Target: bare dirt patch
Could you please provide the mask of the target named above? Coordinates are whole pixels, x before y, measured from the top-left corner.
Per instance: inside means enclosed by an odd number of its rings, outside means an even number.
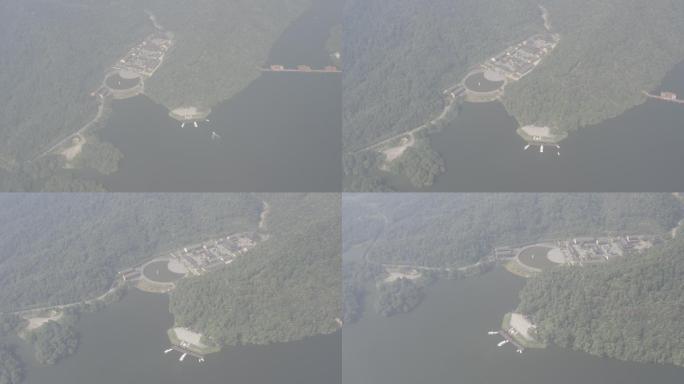
[[[522,131],[530,136],[536,136],[544,138],[547,138],[551,136],[551,131],[550,127],[544,126],[527,125],[527,126],[520,127]]]
[[[518,334],[526,339],[530,340],[534,340],[534,336],[531,336],[530,331],[534,329],[534,325],[524,316],[518,313],[512,313],[511,316],[510,323],[511,327],[515,329],[518,333]]]
[[[189,121],[205,119],[211,112],[211,108],[207,108],[192,106],[188,106],[184,107],[179,107],[174,109],[169,112],[169,116],[179,121]]]
[[[50,321],[57,321],[62,317],[63,313],[56,311],[51,311],[50,316],[40,317],[24,317],[28,322],[26,329],[27,331],[31,331],[39,328]]]
[[[414,269],[409,269],[411,270],[396,268],[391,268],[387,267],[385,271],[389,274],[384,280],[385,283],[390,283],[395,281],[401,279],[415,280],[421,277],[422,275],[418,270]]]
[[[187,274],[188,270],[183,263],[176,259],[170,259],[167,266],[170,271],[174,273],[181,274]]]
[[[551,262],[559,264],[565,264],[567,261],[564,254],[560,248],[557,247],[552,249],[548,252],[547,257]]]
[[[201,342],[202,334],[192,331],[189,329],[181,327],[177,327],[172,329],[178,339],[182,342],[201,348],[205,348],[208,347]]]
[[[65,157],[66,161],[69,162],[73,161],[77,156],[81,154],[83,147],[86,142],[85,138],[80,135],[76,135],[72,140],[71,145],[60,152],[61,155]]]
[[[389,163],[395,160],[401,156],[407,149],[415,144],[415,139],[413,134],[409,134],[401,139],[400,143],[396,146],[384,149],[382,152],[385,156],[385,161]]]

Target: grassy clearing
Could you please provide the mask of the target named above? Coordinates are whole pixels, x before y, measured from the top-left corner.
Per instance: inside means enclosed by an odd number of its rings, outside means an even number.
[[[140,290],[144,292],[153,293],[165,293],[169,292],[175,288],[175,284],[171,283],[152,282],[143,278],[142,278],[136,283],[135,287]]]
[[[517,261],[517,258],[506,263],[504,266],[508,271],[515,275],[525,278],[530,278],[534,276],[540,272],[528,268]]]

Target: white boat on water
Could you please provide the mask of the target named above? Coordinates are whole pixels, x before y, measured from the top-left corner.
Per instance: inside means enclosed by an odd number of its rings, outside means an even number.
[[[490,331],[489,330],[488,335],[495,335],[500,333],[496,331],[495,331]]]
[[[525,151],[529,149],[531,145],[529,144],[527,144],[524,148]]]
[[[193,123],[195,128],[199,128],[197,127],[199,126],[197,122],[196,121]]]
[[[173,350],[171,347],[170,349],[166,349],[164,352],[164,354],[167,354]]]
[[[497,344],[498,347],[500,347],[508,343],[510,341],[506,340],[504,340]]]
[[[187,355],[187,353],[183,353],[180,358],[180,359],[178,360],[182,362],[185,358]]]

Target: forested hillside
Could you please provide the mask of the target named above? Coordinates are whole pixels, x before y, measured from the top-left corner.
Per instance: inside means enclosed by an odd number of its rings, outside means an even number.
[[[479,64],[493,54],[543,28],[540,11],[536,3],[529,1],[485,0],[347,0],[344,12],[344,112],[344,141],[346,150],[354,150],[387,137],[421,125],[433,114],[442,109],[442,92],[447,86],[456,85],[472,66]]]
[[[105,69],[110,66],[132,46],[153,29],[137,1],[129,0],[66,0],[62,1],[42,0],[29,1],[17,0],[0,1],[0,63],[0,106],[0,166],[6,166],[17,160],[30,159],[67,134],[74,132],[95,116],[97,109],[96,100],[89,95],[102,81]]]
[[[24,374],[22,364],[19,358],[14,352],[13,347],[0,343],[0,384],[17,384],[21,382]]]
[[[628,360],[684,365],[684,273],[684,240],[679,236],[676,240],[653,249],[645,255],[585,268],[564,268],[541,274],[530,280],[521,292],[521,302],[519,310],[529,315],[538,325],[538,332],[544,339],[560,346],[584,351],[596,355]]]
[[[459,81],[469,68],[480,64],[490,56],[544,28],[540,4],[547,8],[553,32],[562,35],[559,45],[541,65],[521,81],[507,85],[503,102],[510,113],[522,124],[548,125],[566,131],[614,117],[645,100],[642,90],[653,90],[676,64],[684,60],[684,3],[678,0],[578,0],[524,0],[520,1],[498,0],[348,0],[345,10],[344,142],[346,150],[351,151],[418,126],[442,108],[442,89]]]
[[[0,314],[0,384],[19,384],[23,378],[24,372],[22,361],[15,352],[15,346],[5,342],[5,338],[9,335],[16,333],[22,324],[22,320],[17,316],[12,315]]]
[[[60,140],[75,132],[96,116],[98,107],[96,99],[90,95],[102,83],[105,72],[132,47],[139,43],[154,29],[147,12],[151,12],[163,26],[174,33],[176,43],[155,75],[145,82],[146,92],[153,100],[171,108],[186,105],[210,107],[233,96],[244,88],[259,75],[258,67],[264,64],[272,46],[286,28],[310,6],[312,0],[203,0],[199,1],[125,0],[8,0],[0,2],[0,48],[0,105],[0,190],[94,191],[102,188],[93,182],[82,181],[72,172],[64,170],[61,159],[44,159],[28,163]],[[81,159],[97,170],[102,160],[100,152],[92,153],[95,141],[90,140]],[[111,154],[115,150],[100,143],[99,149],[106,148]]]
[[[565,131],[596,123],[621,114],[628,109],[645,101],[642,91],[651,91],[659,87],[661,81],[674,66],[684,60],[684,2],[677,0],[582,0],[569,2],[564,0],[542,0],[550,14],[550,20],[556,32],[561,34],[562,40],[553,54],[527,77],[507,87],[504,103],[509,112],[523,125],[529,124],[546,125]]]
[[[330,333],[339,328],[335,319],[341,317],[341,293],[340,208],[339,195],[278,195],[265,198],[271,206],[266,222],[269,238],[222,270],[202,276],[180,281],[177,288],[171,295],[170,309],[178,326],[185,326],[201,332],[212,341],[220,345],[249,344],[263,344],[296,340],[312,335]]]
[[[289,25],[309,7],[313,0],[237,0],[225,1],[209,0],[170,2],[163,0],[149,0],[151,9],[164,27],[174,32],[177,47],[169,54],[166,62],[147,83],[146,93],[170,109],[186,105],[211,107],[237,94],[259,75],[258,67],[264,65],[271,47]]]
[[[40,364],[49,365],[53,365],[65,358],[76,353],[80,340],[80,336],[75,325],[78,317],[66,315],[58,322],[54,321],[50,321],[36,330],[29,333],[28,340],[34,348],[35,358]]]
[[[36,305],[52,305],[72,302],[94,297],[108,290],[118,271],[157,254],[179,246],[229,232],[256,229],[261,209],[261,200],[251,195],[151,194],[147,195],[125,194],[110,195],[92,194],[1,195],[0,198],[0,275],[0,313]]]
[[[622,232],[662,233],[675,226],[681,215],[681,207],[677,199],[667,194],[464,194],[457,195],[441,194],[395,194],[369,195],[345,201],[345,213],[348,206],[361,205],[351,211],[361,213],[359,217],[345,217],[345,222],[353,219],[355,227],[344,235],[345,248],[369,240],[365,233],[378,233],[378,217],[382,217],[387,223],[378,236],[368,255],[372,261],[411,264],[429,266],[460,266],[473,263],[492,252],[493,247],[555,237],[594,235],[598,233]],[[364,224],[363,217],[368,217],[368,226]],[[351,225],[345,223],[344,228],[351,229]]]

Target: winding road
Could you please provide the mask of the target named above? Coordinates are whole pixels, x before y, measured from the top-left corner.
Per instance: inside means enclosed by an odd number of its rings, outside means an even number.
[[[446,104],[440,115],[426,123],[403,133],[397,134],[365,147],[351,152],[353,154],[360,153],[365,151],[377,149],[395,140],[407,135],[412,136],[425,129],[442,121],[453,109],[457,104],[458,98],[455,98],[448,96]],[[462,81],[454,86],[453,86],[446,90],[456,88],[462,84]]]
[[[395,140],[408,135],[412,137],[418,132],[442,121],[453,109],[457,104],[460,98],[447,96],[445,106],[442,111],[442,113],[430,121],[422,125],[401,133],[397,134],[385,139],[357,150],[350,151],[349,154],[355,154],[371,150],[375,150],[380,148]],[[547,9],[543,6],[539,5],[544,23],[544,27],[550,34],[552,30],[552,26],[550,20],[550,15]],[[465,79],[473,72],[469,71],[467,75],[458,83],[444,90],[444,94],[448,94],[459,87],[464,86]]]
[[[75,132],[70,134],[56,143],[46,150],[37,155],[28,161],[30,163],[40,159],[46,156],[76,137],[80,137],[83,139],[82,135],[96,124],[103,116],[106,104],[111,100],[106,96],[99,96],[99,101],[98,111],[95,117]],[[173,33],[167,30],[157,21],[156,16],[149,11],[145,11],[149,18],[155,29],[168,35],[172,41],[171,45],[173,46]],[[105,82],[111,71],[106,71],[101,87],[106,87]],[[163,64],[164,57],[162,56],[161,60]]]
[[[60,310],[77,306],[90,304],[104,299],[115,291],[123,285],[123,281],[117,278],[112,285],[112,287],[106,292],[97,297],[93,298],[65,304],[49,306],[36,307],[27,309],[23,309],[18,311],[8,313],[21,316],[35,312],[39,312],[47,310]]]
[[[106,98],[102,97],[99,101],[98,111],[95,117],[78,130],[58,142],[51,147],[29,161],[32,162],[40,159],[52,152],[58,148],[64,145],[70,140],[72,140],[76,137],[80,137],[83,139],[82,135],[101,119],[104,113]]]
[[[456,268],[444,267],[432,267],[409,264],[398,264],[377,262],[370,260],[369,254],[371,250],[375,245],[375,244],[386,228],[389,223],[387,216],[380,212],[377,212],[377,216],[382,218],[383,222],[383,228],[371,242],[365,250],[363,258],[366,263],[370,265],[376,265],[385,268],[402,268],[429,271],[442,272],[461,271],[465,271],[471,268],[476,267],[485,263],[492,261],[493,254],[483,257],[476,263]]]

